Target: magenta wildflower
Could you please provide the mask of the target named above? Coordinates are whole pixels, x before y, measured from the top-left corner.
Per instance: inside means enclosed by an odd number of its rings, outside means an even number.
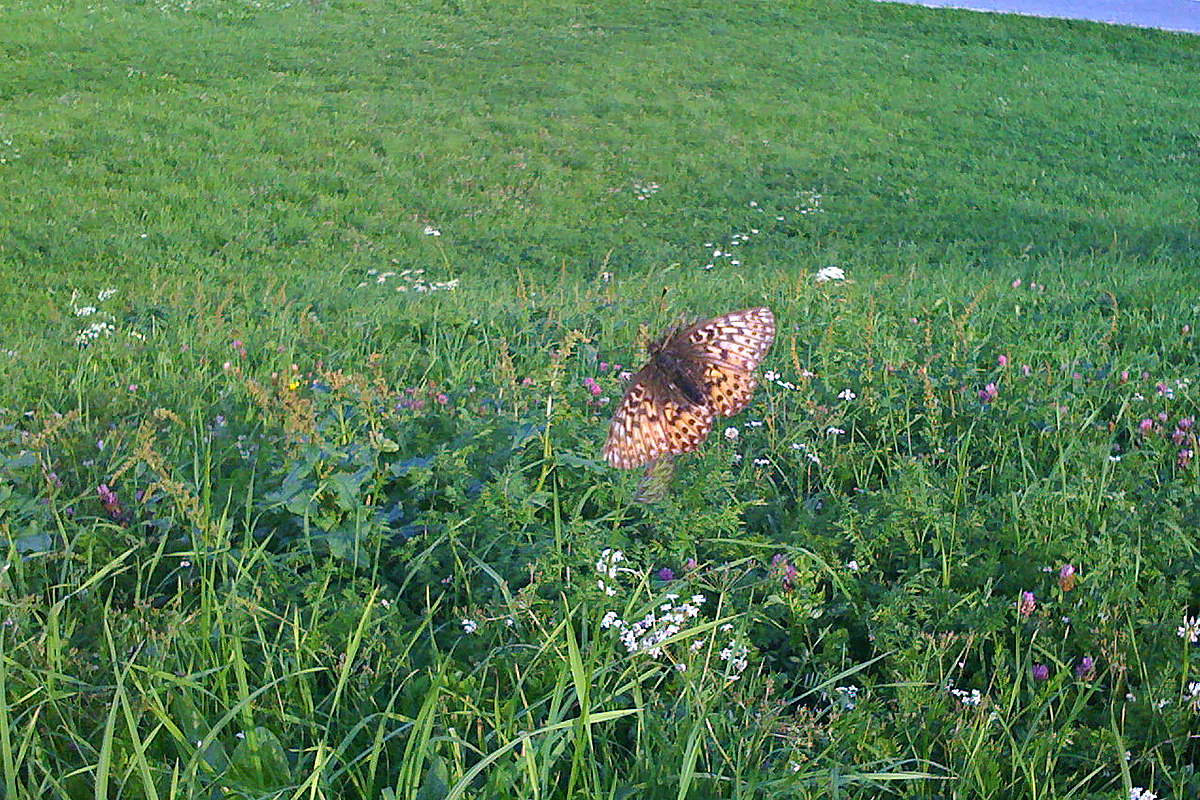
[[[1031,616],[1036,609],[1036,600],[1034,594],[1028,591],[1022,591],[1020,597],[1018,604],[1018,611],[1022,617],[1027,618]]]
[[[1184,431],[1190,431],[1194,425],[1194,417],[1186,417],[1179,420],[1177,424],[1178,428]]]
[[[1129,378],[1129,373],[1126,369],[1120,372],[1120,383],[1124,383],[1128,382]]]
[[[1015,289],[1020,287],[1022,284],[1022,278],[1016,278],[1011,282],[1011,287]]]
[[[594,396],[598,396],[602,393],[602,389],[598,383],[594,379],[590,377],[585,378],[583,382],[584,387]]]
[[[1007,367],[1009,360],[1008,356],[1004,354],[999,355],[997,360],[998,364],[1001,368]]]
[[[1032,370],[1031,366],[1026,364],[1022,366],[1022,373],[1024,377],[1030,377]]]
[[[1095,663],[1093,658],[1085,655],[1075,667],[1075,674],[1078,679],[1091,681],[1095,676]]]
[[[606,362],[600,361],[598,367],[601,372],[607,372],[610,365]]]
[[[694,557],[690,557],[685,561],[684,568],[685,570],[690,571],[695,569],[699,566],[697,561]]]
[[[796,569],[787,559],[783,554],[776,554],[773,558],[771,564],[773,573],[778,576],[785,590],[790,590],[793,586],[797,577],[798,573]]]
[[[986,403],[994,401],[998,396],[998,386],[994,383],[988,383],[978,394],[980,401]]]
[[[1154,421],[1149,418],[1145,418],[1139,422],[1139,429],[1143,432],[1147,432],[1151,430],[1154,425]]]
[[[672,570],[668,567],[663,567],[656,573],[657,579],[664,581],[671,581],[675,579],[675,576]]]
[[[1165,423],[1169,419],[1168,414],[1164,411],[1159,413],[1156,418],[1161,422]]]
[[[1177,458],[1177,463],[1180,468],[1187,468],[1190,464],[1191,461],[1194,456],[1194,451],[1190,448],[1180,449]]]
[[[1049,677],[1049,669],[1047,665],[1041,664],[1034,664],[1031,671],[1034,681],[1046,681]]]
[[[115,521],[124,521],[125,513],[121,505],[117,494],[106,484],[100,484],[97,488],[97,493],[101,503],[109,517]]]
[[[1072,563],[1066,563],[1060,569],[1058,579],[1058,585],[1063,592],[1067,592],[1073,590],[1077,584],[1078,578],[1076,569]]]
[[[449,398],[447,394],[443,393],[438,393],[436,396],[436,401],[441,405],[445,405],[449,403]]]

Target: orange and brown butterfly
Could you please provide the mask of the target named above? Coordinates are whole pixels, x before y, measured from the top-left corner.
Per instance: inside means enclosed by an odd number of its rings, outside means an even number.
[[[603,453],[611,466],[628,470],[652,463],[648,479],[657,459],[694,451],[703,443],[712,428],[714,417],[735,415],[749,403],[757,384],[754,372],[773,342],[775,334],[775,317],[769,308],[761,307],[738,311],[669,330],[649,348],[649,362],[633,376],[625,394],[612,419]]]

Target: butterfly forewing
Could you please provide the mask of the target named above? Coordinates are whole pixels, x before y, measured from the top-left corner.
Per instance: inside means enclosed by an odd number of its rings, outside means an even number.
[[[775,331],[774,315],[765,307],[735,312],[703,321],[673,333],[653,349],[651,360],[633,379],[612,420],[603,454],[613,467],[634,468],[667,454],[679,454],[696,450],[710,433],[714,415],[731,416],[750,402],[756,383],[753,372],[771,345]]]

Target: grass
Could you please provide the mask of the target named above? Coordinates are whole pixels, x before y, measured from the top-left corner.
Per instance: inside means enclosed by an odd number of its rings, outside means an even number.
[[[0,577],[0,765],[4,798],[742,798],[849,797],[1120,798],[1142,788],[1171,799],[1197,795],[1197,671],[1186,629],[1200,606],[1196,440],[1197,203],[1199,39],[1168,33],[857,2],[527,3],[101,2],[0,5],[0,273],[6,279],[0,389],[0,527],[8,550]],[[680,463],[670,496],[654,508],[631,502],[638,480],[598,461],[608,418],[643,337],[683,314],[713,314],[765,303],[781,323],[755,403]],[[831,265],[849,280],[815,281]]]

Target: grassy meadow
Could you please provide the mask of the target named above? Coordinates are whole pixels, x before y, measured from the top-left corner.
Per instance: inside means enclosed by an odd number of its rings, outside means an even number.
[[[870,798],[1184,799],[1200,795],[1200,462],[1197,458],[1200,278],[1200,37],[1095,25],[847,1],[363,2],[356,0],[0,0],[0,593],[0,798],[500,800]],[[705,317],[760,304],[773,308],[779,329],[751,407],[716,426],[702,451],[680,459],[669,497],[652,507],[632,501],[639,476],[611,469],[599,457],[611,413],[647,339],[682,314]]]

